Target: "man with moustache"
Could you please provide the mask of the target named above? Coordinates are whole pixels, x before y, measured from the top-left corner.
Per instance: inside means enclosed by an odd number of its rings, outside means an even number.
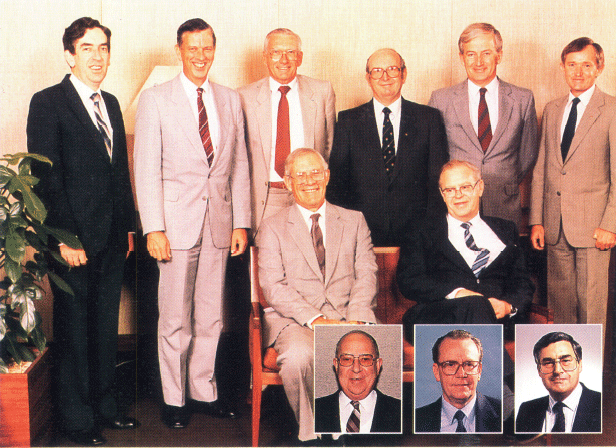
[[[465,330],[452,330],[437,340],[432,348],[433,362],[432,370],[435,378],[441,385],[442,395],[439,399],[432,403],[417,409],[415,413],[415,432],[441,432],[446,433],[501,432],[501,400],[484,395],[477,391],[477,385],[481,378],[482,368],[483,348],[480,340]]]

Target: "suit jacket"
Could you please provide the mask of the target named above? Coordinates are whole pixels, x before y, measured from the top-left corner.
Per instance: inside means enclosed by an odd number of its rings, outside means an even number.
[[[257,245],[259,249],[259,277],[266,301],[274,309],[265,313],[264,343],[268,346],[274,343],[281,330],[292,322],[304,325],[316,315],[323,314],[326,318],[377,322],[373,311],[376,306],[377,282],[377,267],[368,228],[361,213],[326,204],[326,242],[325,247],[326,273],[324,279],[320,270],[314,249],[310,231],[295,204],[264,220],[257,238]]]
[[[501,417],[501,401],[495,398],[487,396],[477,392],[477,398],[475,406],[475,432],[502,432]],[[415,432],[440,432],[441,424],[441,416],[442,396],[438,400],[428,405],[416,409],[415,414]]]
[[[595,247],[593,236],[595,229],[599,228],[616,233],[616,150],[612,151],[611,147],[616,148],[616,98],[606,94],[596,88],[580,120],[573,138],[566,160],[563,161],[560,146],[561,138],[560,131],[565,107],[568,101],[568,96],[557,99],[547,104],[544,110],[541,140],[538,160],[533,172],[533,179],[531,191],[531,210],[529,224],[533,225],[540,224],[544,226],[546,243],[552,245],[557,243],[561,220],[563,231],[569,243],[575,247]]]
[[[588,389],[582,384],[582,393],[573,424],[572,432],[601,432],[601,393]],[[516,432],[525,432],[538,433],[542,432],[546,414],[549,404],[549,397],[547,396],[522,403],[519,409],[516,421]]]
[[[519,185],[535,162],[538,150],[538,124],[532,91],[509,84],[499,79],[499,116],[497,126],[493,131],[493,137],[485,154],[472,124],[469,111],[468,80],[456,85],[433,92],[428,105],[441,110],[446,127],[450,158],[467,161],[480,168],[486,186],[482,199],[482,212],[486,215],[511,220],[520,225],[521,211]]]
[[[386,432],[397,433],[401,433],[401,400],[395,398],[384,394],[376,388],[377,398],[370,432],[377,433],[382,433]],[[315,433],[342,433],[340,425],[339,396],[339,391],[330,395],[315,399]]]
[[[419,231],[407,233],[407,239],[402,247],[398,267],[397,280],[401,293],[409,299],[423,304],[442,300],[455,289],[462,287],[482,294],[487,298],[493,297],[507,302],[518,308],[517,320],[521,318],[532,299],[534,287],[525,263],[524,254],[518,243],[519,238],[516,226],[513,222],[491,217],[481,217],[507,247],[476,277],[464,259],[449,241],[446,215],[439,219],[428,221]]]
[[[125,133],[120,105],[114,96],[106,92],[102,94],[113,131],[113,156],[110,160],[101,134],[88,113],[68,74],[61,83],[36,93],[31,100],[27,126],[28,152],[45,155],[52,160],[53,166],[34,163],[32,167],[34,174],[41,179],[36,188],[48,210],[46,225],[64,229],[77,235],[82,243],[87,255],[94,255],[111,244],[123,251],[128,249],[128,233],[135,229],[135,212],[129,175]]]
[[[446,137],[442,118],[436,109],[403,100],[398,145],[394,170],[391,182],[385,170],[372,100],[356,108],[340,112],[334,135],[334,142],[329,164],[331,175],[327,193],[328,200],[340,206],[362,211],[370,228],[375,246],[399,246],[404,233],[426,215],[427,210],[444,210],[444,204],[438,191],[438,179],[442,165],[448,160]]]
[[[251,169],[252,205],[252,228],[255,236],[260,226],[268,196],[269,190],[268,184],[270,171],[271,152],[273,147],[272,130],[271,91],[269,85],[269,76],[237,90],[241,97],[246,127],[246,141]],[[304,146],[315,149],[327,160],[332,146],[335,121],[335,94],[329,81],[319,80],[297,74],[298,90],[300,101],[304,133]]]
[[[218,248],[230,247],[232,229],[250,227],[249,180],[249,171],[244,138],[244,125],[239,95],[231,89],[210,82],[220,125],[220,142],[214,153],[214,160],[209,167],[198,129],[198,123],[191,109],[188,98],[178,75],[174,79],[146,90],[141,95],[136,116],[135,133],[135,178],[137,201],[144,234],[156,231],[164,231],[173,249],[189,249],[195,245],[201,233],[203,221],[207,213],[214,245]]]

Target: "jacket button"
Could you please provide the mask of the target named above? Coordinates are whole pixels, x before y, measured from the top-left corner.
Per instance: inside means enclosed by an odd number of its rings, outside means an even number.
[[[557,192],[557,194],[556,192],[557,196],[561,196],[561,192]]]
[[[478,285],[480,283],[480,279],[478,279],[476,281]]]

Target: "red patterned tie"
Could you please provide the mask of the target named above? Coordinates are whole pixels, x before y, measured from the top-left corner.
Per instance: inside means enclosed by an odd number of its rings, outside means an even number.
[[[490,144],[492,138],[492,134],[489,113],[485,97],[487,90],[486,88],[480,88],[480,100],[478,110],[478,137],[482,148],[484,152],[486,152]]]
[[[209,130],[207,113],[206,112],[202,97],[204,90],[200,86],[197,90],[198,94],[197,100],[199,119],[199,131],[202,142],[207,158],[209,166],[211,167],[213,160],[214,156],[213,147]]]
[[[290,86],[280,86],[279,91],[281,92],[281,96],[278,109],[277,122],[277,130],[275,152],[275,170],[280,177],[284,177],[284,163],[290,152],[290,135],[289,112],[289,107],[288,100],[286,96],[290,89]]]

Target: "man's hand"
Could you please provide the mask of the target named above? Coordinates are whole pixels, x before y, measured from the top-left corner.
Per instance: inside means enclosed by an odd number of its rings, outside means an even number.
[[[247,246],[248,240],[247,233],[246,229],[242,228],[238,228],[233,230],[232,236],[231,247],[231,256],[237,256],[243,254]]]
[[[471,296],[482,296],[482,294],[463,288],[456,293],[455,298]]]
[[[530,240],[532,245],[534,249],[539,250],[543,250],[544,248],[545,240],[544,242],[545,236],[545,228],[541,225],[534,225],[531,230]]]
[[[158,261],[167,261],[171,260],[171,252],[170,245],[169,241],[164,232],[160,231],[155,231],[147,234],[147,249],[150,255]]]
[[[597,228],[594,233],[593,237],[596,241],[594,246],[600,250],[607,250],[611,249],[615,246],[616,242],[616,234],[602,229],[601,228]]]
[[[510,314],[512,309],[512,305],[507,302],[494,298],[488,298],[489,301],[495,313],[497,319],[503,318]]]
[[[131,232],[129,232],[128,235],[128,245],[129,247],[126,256],[127,259],[132,251],[133,253],[135,249],[135,233]]]
[[[320,316],[312,322],[312,326],[319,325],[340,325],[347,324],[347,322],[342,321],[334,319],[328,319],[322,316]]]
[[[65,261],[72,267],[76,267],[87,264],[87,258],[84,249],[74,249],[64,244],[59,246],[60,254]]]

